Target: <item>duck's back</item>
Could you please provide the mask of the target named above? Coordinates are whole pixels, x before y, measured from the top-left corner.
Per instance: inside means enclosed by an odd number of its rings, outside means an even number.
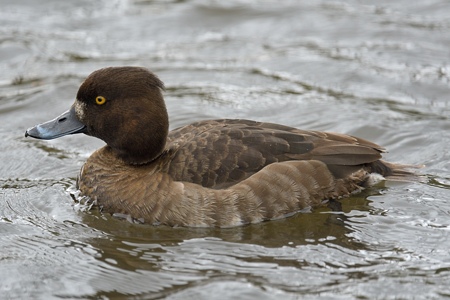
[[[224,119],[197,122],[174,130],[169,133],[165,156],[167,173],[175,180],[196,183],[206,187],[217,189],[229,187],[249,177],[268,165],[273,163],[294,160],[317,160],[323,162],[337,179],[344,178],[362,169],[369,173],[376,172],[386,175],[391,175],[392,170],[380,160],[383,148],[369,141],[346,135],[313,131],[306,131],[277,124],[256,122],[247,120],[232,120]]]

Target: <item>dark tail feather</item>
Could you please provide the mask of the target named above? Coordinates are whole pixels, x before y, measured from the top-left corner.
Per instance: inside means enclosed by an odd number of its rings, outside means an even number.
[[[423,175],[419,174],[411,169],[419,169],[425,167],[422,165],[411,165],[392,163],[383,160],[379,160],[370,164],[371,168],[371,171],[379,174],[384,176],[386,179],[396,181],[424,182],[426,180]]]

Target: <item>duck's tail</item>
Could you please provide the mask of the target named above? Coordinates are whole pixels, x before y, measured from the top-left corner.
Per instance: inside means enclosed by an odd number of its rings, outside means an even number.
[[[427,181],[423,174],[422,176],[413,170],[416,170],[424,167],[424,165],[414,165],[393,163],[382,160],[379,160],[372,163],[371,162],[371,166],[372,172],[377,173],[389,180],[398,181],[421,182]]]

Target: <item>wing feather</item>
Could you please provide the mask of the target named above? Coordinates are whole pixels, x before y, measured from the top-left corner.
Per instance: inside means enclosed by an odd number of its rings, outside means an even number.
[[[209,120],[195,123],[170,131],[166,149],[167,160],[166,171],[176,180],[188,181],[201,184],[206,187],[219,188],[230,186],[247,178],[271,163],[293,160],[319,160],[330,166],[330,170],[335,170],[336,175],[343,176],[352,171],[358,166],[371,163],[380,159],[383,148],[371,142],[351,136],[341,134],[315,131],[307,131],[277,124],[256,122],[247,120]]]

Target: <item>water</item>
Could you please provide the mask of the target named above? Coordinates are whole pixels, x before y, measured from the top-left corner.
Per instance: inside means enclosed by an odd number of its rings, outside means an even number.
[[[351,298],[384,299],[434,299],[450,297],[450,178],[449,174],[450,84],[450,5],[444,0],[405,1],[212,1],[60,1],[2,0],[0,15],[0,193],[0,299],[24,298],[47,299],[57,298],[208,299],[347,299]],[[326,130],[358,135],[388,148],[387,161],[424,165],[425,182],[387,182],[344,200],[342,212],[332,212],[324,208],[283,220],[230,229],[200,229],[157,227],[133,224],[77,206],[70,197],[78,170],[89,155],[104,143],[89,137],[78,135],[51,141],[41,141],[23,138],[26,128],[56,116],[70,106],[80,83],[92,70],[111,65],[137,65],[149,67],[167,84],[166,98],[172,128],[200,119],[230,117],[276,122],[306,129]]]

